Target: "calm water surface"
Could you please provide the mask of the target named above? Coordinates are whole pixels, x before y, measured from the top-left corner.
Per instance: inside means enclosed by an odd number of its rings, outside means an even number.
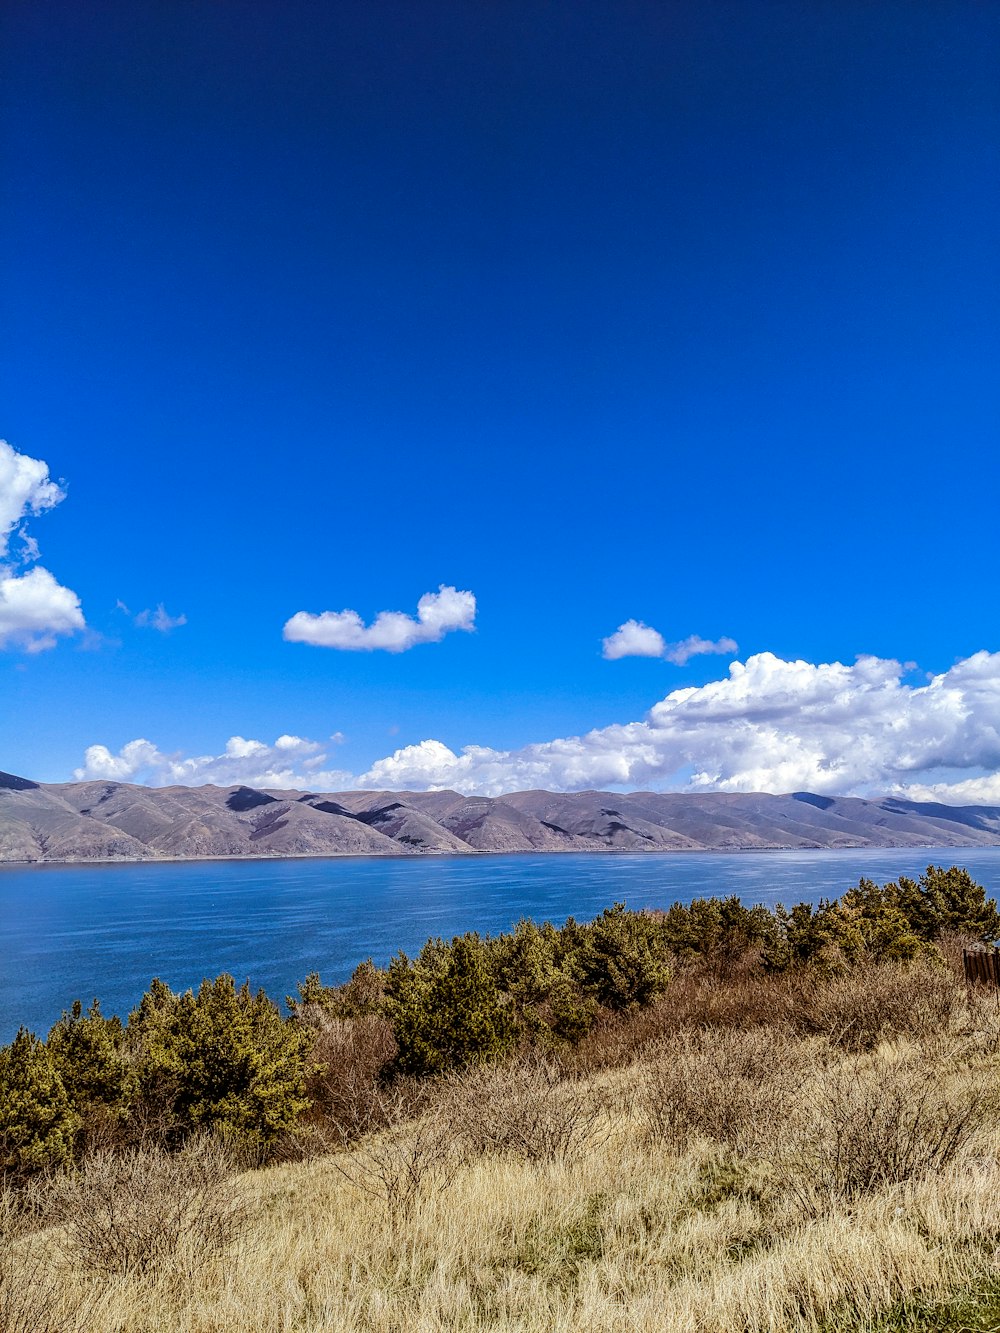
[[[74,999],[99,997],[106,1012],[128,1013],[155,975],[180,990],[225,970],[281,999],[311,970],[330,982],[341,981],[366,956],[383,965],[400,947],[412,953],[430,936],[508,930],[522,915],[561,923],[569,914],[586,920],[618,899],[632,907],[665,906],[699,896],[736,894],[747,903],[786,904],[840,894],[864,875],[882,882],[903,873],[917,876],[928,864],[964,864],[993,896],[1000,896],[1000,849],[922,849],[635,855],[587,854],[172,863],[0,868],[0,1042],[7,1042],[22,1023],[43,1034]]]

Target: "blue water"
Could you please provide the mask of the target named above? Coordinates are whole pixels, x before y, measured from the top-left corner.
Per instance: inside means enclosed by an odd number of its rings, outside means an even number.
[[[340,982],[365,957],[384,965],[400,947],[412,953],[431,935],[448,936],[474,928],[484,933],[509,929],[522,915],[561,923],[569,914],[585,921],[618,899],[632,907],[665,906],[699,896],[736,894],[747,903],[788,904],[841,894],[863,875],[883,882],[902,873],[916,876],[929,864],[962,864],[995,896],[1000,896],[1000,849],[923,849],[911,850],[790,851],[742,853],[508,855],[474,857],[243,861],[0,868],[0,1041],[8,1041],[21,1023],[43,1034],[74,999],[100,998],[105,1012],[127,1015],[155,975],[180,990],[225,970],[283,999],[309,971],[319,971],[325,981]]]

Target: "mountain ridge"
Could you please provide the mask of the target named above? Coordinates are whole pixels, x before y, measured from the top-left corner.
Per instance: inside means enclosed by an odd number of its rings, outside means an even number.
[[[873,798],[823,796],[812,793],[700,793],[523,791],[496,797],[465,796],[453,791],[408,792],[382,791],[317,792],[250,787],[246,785],[154,788],[107,780],[46,784],[0,772],[0,863],[37,863],[356,855],[456,855],[511,852],[612,851],[717,851],[879,847],[960,847],[1000,845],[1000,806],[950,806],[895,797]]]

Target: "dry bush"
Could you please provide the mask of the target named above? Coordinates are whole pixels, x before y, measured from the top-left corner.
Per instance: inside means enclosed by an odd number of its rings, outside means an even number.
[[[52,1191],[49,1177],[41,1174],[14,1185],[0,1177],[0,1247],[9,1246],[19,1239],[48,1225],[52,1217]]]
[[[709,963],[693,963],[679,973],[665,1000],[671,1014],[672,1026],[678,1029],[699,1027],[748,1028],[779,1026],[787,1021],[792,1010],[797,987],[796,977],[788,975],[769,975],[748,959],[724,979],[720,979]]]
[[[828,1207],[831,1200],[850,1199],[937,1173],[968,1152],[986,1127],[996,1126],[996,1101],[983,1081],[965,1073],[949,1076],[947,1070],[908,1059],[896,1065],[856,1061],[828,1069],[806,1095],[803,1119],[788,1184],[809,1212]]]
[[[903,1035],[919,1038],[945,1029],[966,999],[953,967],[933,960],[911,964],[884,963],[856,969],[839,976],[823,978],[808,970],[769,976],[750,958],[737,965],[726,979],[721,979],[708,961],[681,966],[665,995],[648,1007],[617,1014],[602,1014],[579,1046],[560,1057],[565,1067],[585,1074],[625,1066],[677,1032],[698,1028],[749,1030],[782,1029],[820,1035],[849,1050],[869,1050],[886,1036]],[[959,945],[948,945],[951,955]]]
[[[62,1274],[40,1247],[29,1242],[14,1244],[0,1239],[0,1333],[64,1333],[79,1326],[86,1313],[82,1310],[68,1309]]]
[[[606,1070],[626,1067],[683,1025],[678,1013],[676,983],[672,983],[666,994],[646,1006],[634,1006],[623,1011],[602,1010],[588,1033],[577,1045],[553,1052],[552,1056],[569,1075],[586,1076]]]
[[[466,1155],[498,1154],[530,1162],[568,1161],[606,1140],[610,1131],[607,1095],[594,1085],[566,1078],[555,1063],[541,1059],[525,1059],[509,1063],[477,1067],[452,1080],[441,1093],[440,1111],[456,1143]]]
[[[649,1135],[683,1151],[695,1137],[706,1137],[740,1152],[752,1152],[772,1144],[777,1126],[785,1121],[804,1080],[823,1054],[822,1046],[781,1036],[762,1027],[743,1031],[732,1029],[706,1030],[684,1033],[659,1049],[649,1069],[642,1097],[642,1107]]]
[[[250,1220],[250,1209],[233,1172],[233,1158],[215,1141],[200,1138],[173,1155],[151,1149],[130,1149],[119,1154],[99,1153],[85,1160],[77,1174],[65,1177],[57,1187],[59,1211],[74,1251],[90,1270],[113,1276],[171,1273],[188,1278],[243,1238]]]
[[[905,965],[889,963],[860,968],[846,974],[805,984],[795,1005],[794,1020],[800,1030],[824,1035],[835,1044],[852,1051],[872,1050],[882,1039],[892,1036],[922,1037],[943,1031],[964,1001],[963,988],[948,969],[930,962]]]
[[[394,1057],[397,1048],[390,1024],[382,1016],[370,1015],[346,1019],[332,1018],[320,1011],[313,1018],[316,1034],[310,1057],[319,1068],[311,1079],[308,1090],[314,1104],[314,1114],[321,1116],[334,1137],[342,1142],[349,1142],[380,1129],[389,1123],[384,1117],[391,1104],[384,1096],[380,1083],[381,1071]]]
[[[983,947],[983,942],[980,937],[957,930],[945,930],[935,939],[935,944],[944,962],[958,980],[964,982],[964,951]]]
[[[35,1176],[18,1189],[0,1183],[0,1333],[65,1333],[80,1326],[87,1314],[83,1308],[73,1309],[67,1296],[63,1275],[52,1253],[37,1233],[51,1222],[53,1213],[50,1187],[46,1180]]]
[[[790,1023],[802,981],[791,975],[772,976],[762,972],[752,959],[738,964],[727,978],[722,980],[710,964],[695,961],[680,968],[664,995],[648,1007],[629,1010],[621,1014],[602,1014],[579,1046],[559,1057],[565,1067],[584,1074],[624,1067],[678,1032],[701,1027],[743,1029],[783,1026]]]
[[[359,1144],[349,1153],[341,1154],[334,1158],[335,1167],[357,1190],[381,1202],[393,1218],[404,1218],[411,1213],[419,1197],[445,1188],[451,1183],[458,1163],[448,1124],[440,1117],[430,1112],[402,1130],[398,1127]]]

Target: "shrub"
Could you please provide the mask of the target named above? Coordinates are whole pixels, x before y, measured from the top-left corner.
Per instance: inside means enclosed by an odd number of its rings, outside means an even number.
[[[379,1015],[367,1015],[351,1019],[331,1018],[322,1013],[313,1020],[315,1034],[311,1053],[314,1064],[307,1086],[314,1117],[322,1117],[340,1141],[350,1141],[384,1127],[387,1102],[382,1090],[380,1078],[383,1070],[395,1057],[397,1048],[390,1023]]]
[[[263,1151],[291,1129],[310,1102],[306,1094],[307,1056],[313,1035],[303,1024],[284,1018],[261,990],[254,995],[246,984],[237,990],[232,977],[224,974],[213,981],[204,980],[198,992],[176,995],[161,982],[155,981],[128,1022],[128,1035],[135,1048],[141,1101],[150,1119],[163,1118],[169,1141],[181,1141],[197,1129],[215,1130],[251,1151]]]
[[[56,1167],[70,1160],[80,1120],[72,1106],[49,1051],[37,1037],[22,1027],[10,1045],[0,1049],[0,1173],[23,1177],[35,1171]]]
[[[423,1076],[463,1067],[479,1061],[500,1059],[512,1046],[518,1033],[514,1016],[494,977],[488,945],[475,934],[458,937],[449,945],[432,940],[412,963],[403,952],[391,962],[386,980],[385,1011],[390,1020],[398,1047],[395,1068],[402,1073]]]
[[[958,932],[970,934],[980,941],[990,943],[1000,938],[1000,914],[995,901],[986,897],[985,889],[971,878],[967,870],[956,866],[948,868],[930,865],[917,882],[901,876],[897,883],[885,886],[887,890],[894,893],[900,908],[922,940],[933,941],[946,932]]]
[[[864,963],[888,961],[911,961],[930,952],[941,935],[964,933],[984,942],[1000,937],[1000,916],[995,903],[964,869],[929,866],[918,882],[904,877],[880,887],[866,878],[836,901],[821,900],[816,907],[801,902],[790,911],[779,905],[774,910],[775,931],[763,946],[764,965],[773,971],[811,963],[831,972]]]
[[[128,1113],[135,1090],[134,1072],[124,1047],[124,1029],[118,1017],[105,1018],[101,1012],[97,999],[85,1014],[78,1000],[49,1032],[47,1046],[72,1108],[80,1118],[82,1143],[93,1145],[104,1139],[115,1140]]]
[[[940,964],[928,961],[907,967],[896,963],[857,969],[845,975],[817,980],[800,988],[791,1019],[800,1030],[822,1034],[836,1044],[852,1051],[872,1050],[885,1037],[904,1035],[917,1038],[944,1028],[963,1000],[963,993],[953,974]]]
[[[670,1025],[673,1029],[699,1027],[744,1028],[781,1026],[788,1020],[794,996],[801,986],[801,978],[794,976],[769,974],[745,963],[721,984],[710,967],[694,966],[679,974],[661,1004],[669,1014]]]
[[[548,1061],[528,1059],[490,1067],[478,1067],[453,1080],[441,1096],[440,1111],[454,1137],[468,1153],[506,1155],[534,1162],[565,1160],[575,1157],[608,1136],[607,1099],[592,1085],[566,1079],[557,1066]]]
[[[938,1068],[921,1067],[913,1060],[894,1066],[856,1062],[845,1067],[831,1067],[807,1099],[806,1116],[799,1132],[799,1148],[790,1178],[792,1188],[808,1211],[823,1206],[833,1199],[850,1199],[942,1170],[971,1147],[986,1123],[995,1124],[996,1112],[982,1081],[955,1080]]]
[[[662,917],[664,935],[669,947],[681,961],[707,960],[718,973],[727,974],[749,953],[772,939],[775,932],[775,920],[765,907],[745,908],[736,896],[723,899],[695,899],[689,905],[673,904]]]
[[[857,887],[850,890],[827,909],[832,923],[837,944],[848,962],[907,962],[932,952],[929,940],[921,936],[900,900],[895,886],[890,884],[881,888],[872,881],[862,878]]]
[[[777,1126],[786,1121],[803,1080],[818,1057],[816,1047],[777,1036],[773,1031],[758,1027],[746,1031],[726,1030],[686,1032],[659,1048],[650,1066],[642,1099],[649,1134],[682,1152],[694,1138],[705,1137],[744,1153],[773,1145]]]
[[[129,1277],[155,1272],[188,1279],[241,1238],[251,1216],[234,1175],[234,1161],[219,1143],[202,1137],[191,1141],[175,1155],[148,1149],[129,1149],[122,1153],[100,1152],[86,1159],[77,1174],[65,1178],[58,1188],[60,1208],[72,1246],[89,1270],[112,1276]]]
[[[348,981],[338,986],[324,986],[317,972],[309,973],[304,982],[298,985],[298,998],[288,997],[286,1003],[293,1013],[307,1021],[319,1011],[332,1018],[349,1019],[375,1014],[380,1011],[384,990],[385,975],[369,959],[357,966]]]
[[[452,1182],[457,1161],[451,1134],[444,1120],[432,1113],[422,1117],[404,1130],[390,1131],[366,1141],[351,1152],[334,1157],[334,1166],[357,1189],[382,1203],[393,1218],[405,1217],[410,1213],[421,1195],[442,1190]]]
[[[617,903],[582,930],[582,940],[573,957],[573,970],[587,991],[602,1005],[613,1010],[622,1010],[634,1005],[646,1005],[666,989],[671,977],[673,955],[663,922],[654,915],[627,911],[623,903]]]
[[[490,941],[491,962],[498,986],[509,1000],[521,1037],[531,1043],[550,1047],[579,1041],[592,1026],[598,1009],[597,1001],[586,993],[572,970],[572,961],[580,941],[581,929],[571,920],[560,930],[547,922],[540,926],[522,919],[511,933]]]

